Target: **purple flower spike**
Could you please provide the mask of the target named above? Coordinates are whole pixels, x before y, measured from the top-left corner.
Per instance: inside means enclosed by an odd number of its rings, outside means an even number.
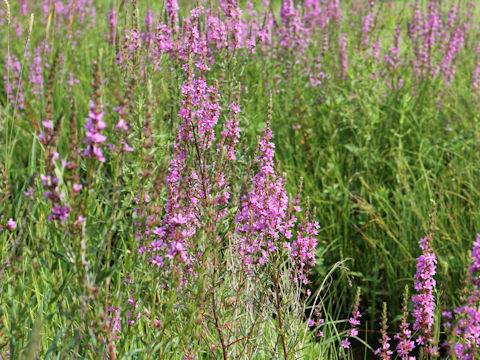
[[[81,155],[87,157],[94,158],[101,162],[105,162],[105,158],[102,151],[101,144],[106,141],[106,136],[102,135],[101,131],[106,125],[103,119],[104,112],[102,111],[103,106],[98,102],[96,103],[90,100],[90,109],[88,115],[89,116],[86,120],[85,129],[86,129],[84,143],[86,143],[87,147]]]
[[[422,255],[417,260],[417,271],[415,276],[416,282],[414,287],[418,294],[412,296],[412,300],[414,304],[413,316],[415,320],[413,327],[419,334],[416,341],[418,345],[424,346],[428,354],[435,355],[437,350],[433,343],[433,337],[432,330],[434,322],[435,301],[434,296],[434,291],[436,284],[434,277],[436,270],[436,257],[431,247],[432,236],[430,235],[418,241],[423,251]]]

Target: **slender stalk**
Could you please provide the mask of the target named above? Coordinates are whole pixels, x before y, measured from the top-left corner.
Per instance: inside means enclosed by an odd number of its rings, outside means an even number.
[[[115,223],[116,215],[118,208],[118,194],[119,190],[118,179],[120,175],[121,169],[123,162],[123,154],[120,159],[117,163],[114,180],[114,184],[112,198],[112,211],[109,220],[110,225],[107,231],[107,240],[106,261],[107,267],[110,266],[111,254],[111,244],[113,231],[115,228]],[[109,275],[106,280],[106,293],[105,297],[106,301],[105,305],[106,312],[109,304],[109,287],[111,279]],[[121,144],[120,140],[117,146],[120,146]]]
[[[4,0],[4,2],[6,10],[7,30],[7,61],[10,61],[10,29],[11,19],[10,6],[8,0]],[[10,66],[7,66],[7,90],[10,83]]]
[[[280,294],[278,274],[276,270],[274,270],[274,274],[273,275],[274,279],[275,291],[276,301],[275,305],[277,312],[279,327],[280,334],[279,335],[282,344],[285,360],[288,359],[288,355],[287,348],[284,335],[283,334],[283,323],[280,308]]]
[[[216,255],[214,255],[213,262],[214,260],[213,266],[212,289],[212,311],[214,319],[216,329],[221,343],[223,356],[223,359],[226,360],[228,359],[228,347],[225,342],[220,324],[218,318],[216,310],[216,303],[215,296],[216,282],[215,284],[216,278]]]

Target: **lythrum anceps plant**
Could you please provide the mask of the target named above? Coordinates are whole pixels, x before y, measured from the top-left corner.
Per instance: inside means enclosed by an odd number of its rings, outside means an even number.
[[[195,51],[198,39],[192,34],[181,92],[178,127],[167,172],[163,202],[144,193],[141,203],[155,202],[157,207],[142,206],[143,211],[137,213],[136,223],[138,227],[139,253],[156,274],[158,295],[156,303],[146,304],[150,317],[158,330],[153,346],[160,345],[162,356],[169,356],[166,344],[172,337],[186,356],[200,356],[205,344],[211,355],[225,359],[257,353],[269,358],[277,353],[288,359],[301,350],[299,344],[303,330],[307,325],[302,315],[305,307],[307,276],[315,262],[316,236],[319,226],[308,209],[302,217],[299,196],[290,199],[285,188],[285,174],[281,174],[275,163],[271,127],[271,114],[267,114],[267,123],[250,164],[244,165],[245,156],[237,148],[240,136],[239,124],[241,111],[238,103],[229,103],[227,112],[222,109],[223,100],[216,86],[206,82],[206,65],[197,61]],[[237,179],[245,181],[242,186]]]

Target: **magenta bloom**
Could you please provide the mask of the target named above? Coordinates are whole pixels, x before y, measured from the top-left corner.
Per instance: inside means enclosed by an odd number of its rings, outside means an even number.
[[[306,274],[309,274],[309,269],[315,265],[315,254],[317,242],[316,235],[318,234],[319,224],[315,220],[311,221],[307,220],[304,224],[299,224],[299,230],[296,239],[293,241],[291,246],[292,250],[291,256],[295,263],[300,268],[296,270],[301,274],[299,276],[304,284],[309,283]],[[288,234],[284,235],[288,238]],[[299,210],[298,206],[295,207]]]
[[[343,80],[346,80],[346,75],[348,67],[348,61],[347,44],[348,40],[346,34],[343,34],[340,40],[340,54],[339,52],[341,71],[341,75]]]
[[[399,341],[396,348],[397,352],[400,356],[402,360],[407,360],[410,358],[409,353],[414,349],[415,345],[414,341],[411,340],[411,331],[408,324],[407,319],[408,313],[405,308],[402,318],[400,328],[400,332],[393,337]]]
[[[456,308],[451,312],[444,312],[443,315],[448,321],[443,325],[451,332],[452,336],[446,345],[449,347],[450,353],[454,354],[457,358],[472,360],[478,358],[478,350],[480,346],[480,311],[478,307],[480,299],[480,293],[479,288],[480,282],[479,278],[480,270],[480,234],[477,234],[477,238],[473,245],[471,256],[471,265],[469,269],[471,283],[465,288],[467,296],[464,298],[462,306]]]
[[[360,324],[360,319],[362,316],[359,310],[360,300],[360,296],[361,292],[360,288],[358,288],[354,304],[354,307],[352,311],[352,315],[349,320],[350,328],[346,333],[346,338],[342,340],[341,344],[343,348],[348,349],[349,349],[351,344],[349,340],[351,336],[356,336],[358,335],[358,331],[357,326],[361,325]]]
[[[388,320],[387,315],[387,307],[386,303],[384,303],[382,320],[381,335],[382,335],[380,340],[379,338],[379,341],[381,345],[380,347],[376,349],[375,354],[380,355],[381,360],[390,360],[393,353],[390,349],[390,342],[389,344],[390,338],[387,333],[388,327],[388,323],[387,325]]]
[[[90,100],[90,108],[86,122],[85,127],[86,131],[85,136],[84,143],[88,144],[86,150],[80,155],[84,156],[94,158],[101,162],[106,162],[102,151],[101,144],[107,139],[100,131],[107,126],[103,120],[104,113],[102,109],[103,106]]]
[[[472,84],[471,86],[472,90],[472,94],[475,100],[476,104],[480,107],[480,61],[478,61],[475,67],[472,77]]]
[[[259,138],[259,154],[255,160],[259,171],[250,179],[251,187],[247,195],[242,197],[240,209],[236,218],[237,226],[237,231],[242,237],[239,249],[242,261],[249,273],[256,264],[263,265],[274,251],[278,250],[278,241],[281,235],[294,226],[297,220],[293,214],[287,222],[287,215],[288,197],[285,189],[284,178],[276,174],[274,167],[274,143],[270,141],[273,135],[268,121],[263,136]]]
[[[166,181],[166,197],[165,212],[160,224],[149,230],[143,235],[153,237],[147,244],[139,249],[140,253],[146,252],[149,262],[163,272],[169,272],[171,268],[180,266],[190,269],[191,263],[198,260],[198,253],[196,252],[195,235],[197,231],[203,224],[201,220],[205,212],[214,208],[212,220],[215,225],[225,216],[229,197],[228,180],[216,163],[206,157],[210,150],[215,139],[215,133],[214,128],[217,124],[220,113],[219,97],[216,89],[190,73],[188,79],[183,83],[181,88],[183,97],[178,115],[181,121],[177,133],[177,138],[173,146],[173,152]],[[188,276],[188,271],[184,271],[184,277]],[[235,130],[231,136],[235,137]]]
[[[471,279],[476,288],[480,285],[480,234],[477,234],[477,238],[475,242],[473,243],[473,247],[471,255],[472,260],[472,264],[470,267],[469,271],[471,275]]]
[[[16,230],[17,226],[16,222],[12,219],[10,218],[7,223],[7,227],[8,227],[10,231],[12,231]]]
[[[83,187],[81,184],[76,184],[75,182],[72,186],[74,192],[76,193],[80,191]]]
[[[412,300],[414,304],[413,316],[416,320],[412,328],[420,333],[419,334],[416,341],[418,345],[425,346],[428,353],[432,354],[436,352],[436,348],[432,347],[433,338],[432,329],[434,322],[435,301],[434,296],[434,291],[436,284],[434,277],[436,270],[436,257],[431,247],[431,238],[428,236],[418,241],[423,251],[422,255],[417,260],[417,271],[415,277],[416,281],[414,287],[418,294],[412,296]]]
[[[7,70],[10,74],[10,78],[8,79],[6,74],[4,77],[4,82],[6,93],[8,100],[11,104],[14,104],[17,109],[24,109],[24,100],[23,81],[21,75],[21,63],[17,57],[12,54],[7,58],[5,63]]]
[[[44,79],[43,81],[42,50],[42,46],[37,46],[34,51],[34,55],[32,63],[30,65],[29,79],[32,85],[32,94],[36,95],[40,95],[43,93]]]

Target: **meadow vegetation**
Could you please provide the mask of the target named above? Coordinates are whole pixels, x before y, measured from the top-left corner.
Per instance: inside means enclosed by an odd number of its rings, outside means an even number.
[[[4,0],[0,9],[0,225],[0,359],[435,359],[479,359],[480,335],[480,213],[475,204],[480,204],[480,17],[474,1],[279,0],[168,0],[146,2],[134,0]]]

